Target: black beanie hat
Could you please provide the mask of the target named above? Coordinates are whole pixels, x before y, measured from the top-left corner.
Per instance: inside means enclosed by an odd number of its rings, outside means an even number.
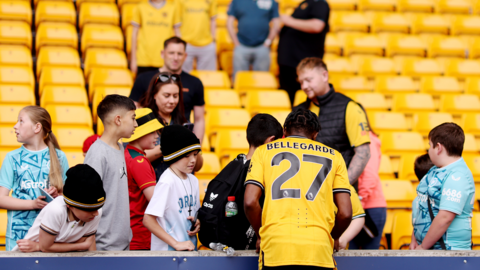
[[[105,203],[106,195],[101,178],[97,172],[93,168],[86,164],[79,164],[69,169],[66,173],[67,178],[64,185],[63,194],[65,203],[81,210],[88,211],[94,211],[102,207]]]
[[[161,137],[161,148],[164,158],[164,162],[170,164],[174,163],[189,153],[193,151],[200,150],[201,148],[200,142],[196,135],[187,128],[183,126],[179,125],[171,125],[165,127],[162,132]]]

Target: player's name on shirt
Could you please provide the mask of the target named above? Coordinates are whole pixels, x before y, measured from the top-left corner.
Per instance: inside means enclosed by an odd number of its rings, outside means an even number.
[[[269,150],[285,148],[295,149],[310,150],[316,151],[324,153],[330,153],[331,155],[335,155],[335,151],[334,149],[316,144],[306,143],[290,142],[286,141],[288,142],[281,141],[283,142],[276,142],[267,144],[267,150]]]

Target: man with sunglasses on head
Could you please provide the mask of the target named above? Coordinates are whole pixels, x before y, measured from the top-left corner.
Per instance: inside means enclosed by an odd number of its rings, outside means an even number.
[[[139,102],[142,97],[147,91],[151,80],[155,78],[158,72],[168,72],[179,75],[183,88],[183,101],[186,119],[189,120],[192,110],[194,115],[194,126],[193,131],[202,143],[205,129],[205,125],[204,112],[205,114],[204,88],[202,82],[197,78],[183,71],[182,68],[184,62],[187,56],[186,49],[186,42],[177,37],[171,37],[164,42],[164,48],[161,52],[162,57],[164,60],[164,66],[157,70],[144,72],[138,75],[135,82],[129,97],[134,101],[137,108],[141,107]]]

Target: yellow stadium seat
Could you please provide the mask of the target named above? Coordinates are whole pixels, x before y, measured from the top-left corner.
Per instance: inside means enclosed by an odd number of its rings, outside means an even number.
[[[390,156],[400,156],[403,154],[421,154],[425,153],[426,148],[421,134],[416,132],[383,132],[380,137],[382,144],[382,152]]]
[[[93,130],[87,127],[75,125],[76,126],[60,126],[54,124],[52,129],[54,134],[55,135],[60,146],[63,151],[74,150],[82,152],[83,143],[89,136],[93,135]]]
[[[478,156],[467,155],[463,157],[472,174],[475,181],[475,182],[479,182],[480,176],[480,157]]]
[[[244,91],[258,89],[278,89],[278,83],[275,77],[272,73],[268,72],[260,71],[238,71],[235,76],[234,89],[240,93]]]
[[[417,87],[414,82],[412,78],[407,76],[392,76],[390,77],[378,77],[375,82],[375,91],[380,92],[385,94],[390,93],[390,94],[395,93],[417,93]]]
[[[380,165],[379,170],[379,175],[380,179],[384,179],[386,180],[395,178],[394,172],[393,170],[391,161],[389,156],[382,154],[381,157]]]
[[[400,36],[394,35],[389,37],[387,41],[386,54],[387,57],[391,57],[399,55],[425,57],[427,54],[427,44],[420,38],[416,36],[411,35],[405,36]]]
[[[131,88],[133,85],[133,79],[130,70],[126,69],[105,69],[93,69],[90,75],[89,80],[89,99],[92,100],[97,87],[101,86],[108,87],[124,87]]]
[[[97,119],[97,108],[100,102],[103,100],[106,95],[110,95],[115,94],[124,96],[128,97],[129,96],[131,91],[131,87],[120,87],[113,87],[97,86],[95,90],[95,91],[92,102],[92,108],[93,122],[98,124]]]
[[[359,0],[358,9],[361,11],[370,11],[368,10],[377,11],[393,11],[395,10],[396,2],[395,0]]]
[[[473,134],[465,133],[465,140],[464,144],[463,155],[461,156],[467,156],[469,155],[478,156],[478,148],[475,137]]]
[[[441,105],[440,109],[442,112],[446,112],[454,114],[469,113],[473,113],[480,112],[480,100],[478,96],[469,94],[461,94],[463,95],[443,96],[441,100]]]
[[[420,155],[412,154],[403,154],[400,159],[398,171],[398,175],[399,179],[406,180],[415,181],[420,180],[422,179],[417,179],[414,169],[414,165],[416,158]]]
[[[346,36],[345,41],[344,55],[349,56],[353,54],[370,54],[379,56],[383,56],[384,52],[384,46],[382,40],[378,36],[374,35],[366,35],[358,36],[354,35]]]
[[[202,82],[205,88],[212,89],[221,89],[230,88],[231,86],[229,77],[227,72],[225,71],[201,71],[195,70],[191,72],[192,75],[198,77]]]
[[[25,85],[33,89],[35,85],[34,77],[31,68],[19,66],[0,66],[0,84],[9,85]]]
[[[473,40],[470,44],[469,49],[469,59],[479,59],[480,57],[480,38],[473,38]]]
[[[451,23],[449,19],[445,16],[437,14],[420,14],[413,18],[412,27],[412,34],[420,34],[424,33],[431,34],[438,34],[449,35],[451,28]]]
[[[1,251],[5,251],[6,239],[6,234],[8,218],[7,215],[7,210],[3,209],[0,209],[0,249]],[[0,157],[0,160],[3,164],[3,160],[2,157]]]
[[[368,116],[370,124],[372,128],[376,132],[381,133],[387,131],[407,131],[407,124],[405,116],[401,113],[389,112],[368,112]]]
[[[302,90],[297,90],[295,94],[294,101],[293,105],[294,107],[299,105],[307,100],[308,98],[304,91]]]
[[[411,25],[409,21],[403,14],[399,13],[377,13],[373,16],[372,31],[374,33],[387,32],[400,33],[409,34]]]
[[[33,89],[29,86],[25,85],[8,85],[0,84],[0,104],[13,104],[26,106],[29,105],[35,105],[35,97]]]
[[[452,35],[476,35],[480,34],[480,17],[478,16],[466,16],[464,17],[458,16],[453,20]]]
[[[23,21],[31,25],[32,15],[32,10],[29,1],[18,1],[10,0],[8,1],[0,1],[0,18],[3,20],[14,20]]]
[[[197,172],[195,172],[195,176],[199,179],[212,180],[220,171],[220,165],[218,157],[215,154],[211,153],[202,153],[203,161],[203,165],[201,169]]]
[[[228,14],[227,15],[228,7],[226,6],[219,6],[217,7],[216,26],[219,27],[226,27],[227,24]]]
[[[383,112],[388,111],[389,107],[384,95],[379,93],[360,93],[362,94],[357,94],[353,96],[351,96],[356,102],[361,104],[367,111],[372,112]]]
[[[74,25],[76,24],[76,12],[74,7],[73,2],[63,1],[42,1],[36,6],[35,17],[35,26],[38,27],[40,23],[47,22],[65,22]]]
[[[38,52],[40,47],[45,46],[68,46],[77,49],[78,47],[78,37],[76,29],[72,24],[61,22],[62,23],[54,22],[42,22],[38,27],[36,33],[36,51]]]
[[[123,34],[120,27],[114,25],[100,24],[88,24],[84,26],[83,31],[81,37],[81,47],[82,55],[88,48],[97,47],[105,47],[117,49],[122,50],[124,49],[124,39]]]
[[[397,6],[397,11],[402,12],[419,12],[432,13],[434,10],[435,4],[434,0],[399,0]]]
[[[457,37],[451,37],[445,38],[439,37],[435,37],[429,45],[428,52],[428,57],[456,57],[465,58],[467,54],[468,48],[467,44],[461,39]]]
[[[407,209],[412,207],[412,202],[415,198],[415,191],[410,181],[400,180],[381,180],[382,188],[385,198],[387,202],[387,208],[394,209]]]
[[[279,76],[279,68],[277,60],[277,52],[270,52],[270,69],[269,71],[277,77]]]
[[[39,94],[42,95],[44,87],[51,85],[62,86],[76,86],[85,87],[85,83],[84,78],[82,72],[80,68],[66,67],[45,67],[42,72],[40,76],[39,85]]]
[[[79,164],[83,164],[84,162],[84,158],[82,150],[81,149],[76,151],[72,150],[68,150],[64,151],[65,154],[70,168]]]
[[[453,122],[453,118],[451,114],[447,113],[436,113],[432,112],[428,113],[429,112],[426,112],[422,113],[418,113],[415,117],[414,131],[419,132],[419,133],[426,137],[433,128],[443,123],[448,122]]]
[[[0,44],[7,44],[22,45],[31,48],[32,44],[32,35],[30,27],[28,23],[20,21],[0,21]]]
[[[25,106],[23,105],[0,104],[0,125],[9,126],[13,129],[13,127],[17,122],[18,117],[19,113]]]
[[[47,47],[42,47],[38,55],[37,60],[37,65],[36,74],[38,79],[44,67],[67,67],[80,68],[81,66],[78,51],[70,47],[61,47],[45,46]]]
[[[116,49],[102,48],[91,48],[86,52],[84,67],[85,77],[88,78],[92,69],[95,68],[117,68],[124,69],[128,68],[127,59],[124,52]]]
[[[76,0],[76,5],[78,10],[80,10],[81,6],[85,3],[114,3],[117,1],[113,0]]]
[[[246,91],[246,104],[245,108],[252,114],[256,114],[261,111],[276,110],[291,110],[290,100],[286,91],[282,90],[256,90],[252,91]]]
[[[40,101],[41,107],[45,107],[49,105],[74,105],[89,106],[88,99],[85,88],[80,86],[58,86],[51,85],[44,87]]]
[[[126,3],[121,6],[121,15],[122,25],[121,25],[124,32],[127,28],[127,27],[131,25],[131,23],[136,5],[138,5],[135,3]]]
[[[3,125],[1,126],[0,127],[0,149],[4,150],[8,150],[10,151],[20,147],[21,145],[22,144],[17,141],[15,132],[12,125]],[[18,113],[16,116],[15,114],[15,118],[18,118]]]
[[[340,56],[342,52],[342,47],[343,47],[340,41],[335,34],[331,33],[327,33],[325,41],[325,53],[328,54],[334,54]]]
[[[438,0],[437,3],[436,8],[436,12],[439,13],[460,14],[470,14],[470,11],[472,7],[471,2],[467,0]]]
[[[131,25],[130,25],[125,29],[125,44],[127,56],[130,60],[131,49],[132,39],[133,30],[133,26]]]
[[[32,58],[30,50],[23,46],[13,45],[0,45],[0,65],[4,65],[11,66],[15,65],[24,66],[30,68],[32,67]]]
[[[480,136],[480,114],[478,113],[468,113],[463,115],[462,120],[463,124],[462,126],[465,133],[471,133],[475,135],[476,136]]]
[[[328,68],[329,75],[339,75],[343,76],[354,75],[356,72],[355,68],[352,64],[349,58],[338,58],[336,59],[326,59],[325,62]]]
[[[219,54],[219,63],[220,69],[227,72],[227,74],[231,76],[233,73],[233,51],[224,51],[220,53]]]
[[[331,10],[336,10],[334,11],[341,10],[345,10],[352,11],[356,9],[358,2],[358,0],[329,0],[329,6]]]
[[[117,7],[115,3],[91,3],[87,2],[81,5],[79,13],[79,28],[82,29],[85,24],[91,23],[106,24],[110,24],[118,26],[119,24],[119,20],[120,16]]]
[[[443,69],[441,65],[436,60],[432,59],[423,59],[419,60],[415,59],[405,59],[402,64],[402,75],[407,76],[411,76],[415,78],[419,78],[425,76],[441,76],[443,73]]]
[[[233,51],[234,47],[233,41],[231,39],[226,28],[217,28],[216,31],[217,52],[218,53],[220,53],[226,51]]]
[[[406,113],[427,112],[432,112],[437,111],[432,96],[428,94],[418,93],[413,94],[395,94],[393,98],[393,103],[392,110],[398,112]]]
[[[469,77],[480,77],[480,61],[474,60],[451,60],[446,67],[445,75],[448,76],[452,76],[456,77],[460,79],[465,79]]]
[[[394,215],[393,221],[393,226],[391,236],[391,243],[392,249],[397,250],[408,250],[411,240],[413,229],[411,215],[412,217],[412,212],[399,212]],[[401,182],[406,182],[405,180]]]
[[[370,92],[373,90],[366,76],[352,76],[350,77],[331,77],[329,81],[335,87],[335,91],[340,92],[347,94],[361,93]]]
[[[381,75],[396,75],[395,63],[392,59],[384,58],[376,58],[368,59],[369,58],[365,59],[361,65],[359,73],[364,76],[373,77]]]
[[[92,118],[90,110],[87,106],[71,105],[49,105],[44,108],[49,112],[52,119],[53,126],[82,126],[87,127],[91,129],[93,125],[92,124]]]
[[[240,154],[244,154],[248,153],[249,146],[246,137],[246,129],[233,129],[229,130],[223,130],[219,131],[216,138],[213,142],[215,146],[215,152],[219,158],[222,169],[226,165]]]
[[[430,94],[434,95],[449,94],[462,94],[463,90],[458,81],[455,77],[425,77],[421,79],[420,90],[421,92]]]
[[[291,109],[287,110],[273,110],[263,109],[258,112],[259,113],[265,114],[269,114],[272,116],[283,126],[287,117],[291,112]],[[252,114],[251,117],[256,116]]]
[[[330,31],[334,32],[343,31],[354,31],[367,33],[369,30],[370,22],[368,18],[363,13],[359,12],[332,12],[330,19]]]
[[[209,89],[205,91],[205,104],[208,112],[208,108],[241,108],[240,100],[237,92],[230,89]]]
[[[465,84],[465,93],[470,94],[480,95],[480,77],[469,77],[471,78],[467,78]]]
[[[251,117],[247,110],[243,109],[211,109],[206,115],[206,131],[205,133],[210,140],[211,145],[215,145],[215,141],[214,137],[219,130],[243,129],[245,130]],[[236,121],[232,121],[233,118]]]
[[[207,153],[211,152],[211,148],[209,140],[206,138],[202,141],[201,148],[201,149],[203,153]],[[100,121],[97,121],[97,123],[101,123],[101,119]]]
[[[479,250],[480,244],[480,214],[476,212],[474,214],[473,212],[472,225],[472,242],[473,246],[472,249],[475,250]],[[477,190],[476,195],[478,192]]]
[[[99,117],[97,117],[97,125],[96,134],[100,136],[103,134],[104,130],[104,128],[103,123]]]

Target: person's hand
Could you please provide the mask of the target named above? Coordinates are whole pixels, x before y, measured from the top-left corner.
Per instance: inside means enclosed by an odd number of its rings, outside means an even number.
[[[195,248],[194,244],[190,241],[185,241],[183,242],[178,242],[172,247],[176,249],[175,250],[179,251],[183,251],[188,250],[186,251],[191,251],[195,250]]]
[[[195,224],[195,228],[194,231],[187,231],[188,235],[191,236],[195,236],[200,230],[200,221],[198,218]],[[187,219],[191,221],[192,222],[194,221],[194,217],[190,216]]]
[[[29,240],[25,239],[22,239],[17,241],[17,245],[18,245],[20,251],[27,253],[28,252],[33,252],[40,251],[39,244],[40,243]]]
[[[44,196],[40,196],[35,199],[36,200],[31,200],[32,205],[32,209],[42,209],[48,204],[47,202],[43,200],[43,199],[47,198]]]
[[[419,245],[414,249],[417,250],[426,250],[421,246],[423,245]]]
[[[337,251],[341,250],[345,250],[346,248],[348,243],[341,237],[339,239],[339,245]]]
[[[45,189],[44,189],[46,192],[54,198],[58,197],[59,194],[57,188],[53,186],[49,187],[51,188]]]
[[[130,69],[132,73],[132,74],[136,74],[138,69],[137,68],[137,61],[135,57],[131,57],[130,65]]]
[[[261,242],[261,238],[259,237],[258,236],[256,243],[256,253],[259,253],[260,251]]]
[[[240,45],[239,41],[238,40],[234,40],[233,43],[234,43],[234,47],[236,47]]]
[[[80,250],[82,251],[87,250],[92,246],[95,240],[95,235],[90,235],[92,236],[87,237],[85,241],[81,244],[83,244]]]
[[[334,240],[334,252],[338,252],[340,247],[340,243],[339,239],[335,239],[337,240]]]
[[[411,242],[409,246],[410,251],[411,250],[415,250],[417,248],[418,244],[415,237],[413,233],[412,232]]]

